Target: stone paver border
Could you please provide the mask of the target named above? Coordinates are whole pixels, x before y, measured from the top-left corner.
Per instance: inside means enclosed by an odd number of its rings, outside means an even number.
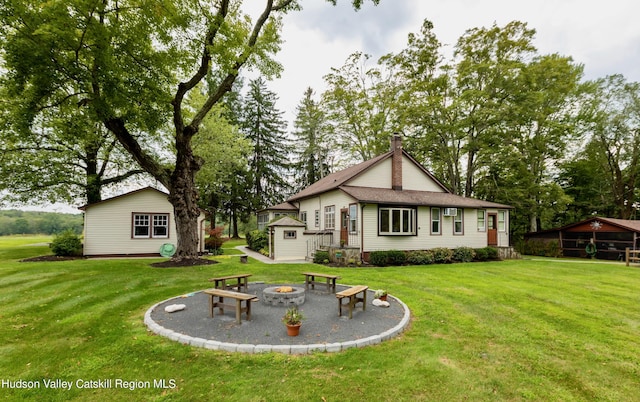
[[[174,297],[157,303],[147,310],[144,317],[144,322],[151,331],[159,335],[184,344],[214,350],[229,352],[236,352],[253,354],[273,352],[287,354],[306,354],[316,352],[340,352],[352,348],[361,348],[366,346],[378,344],[395,337],[404,331],[409,324],[410,320],[410,311],[406,304],[396,297],[389,295],[389,297],[398,302],[404,310],[404,314],[400,322],[394,327],[379,334],[364,338],[351,341],[334,343],[298,345],[242,344],[223,342],[185,335],[166,328],[155,322],[151,317],[151,312],[159,305],[168,301],[181,298],[181,296]]]

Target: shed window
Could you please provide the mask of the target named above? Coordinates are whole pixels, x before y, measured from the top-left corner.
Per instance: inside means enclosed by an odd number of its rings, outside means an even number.
[[[132,228],[133,238],[169,238],[169,214],[133,213]]]
[[[296,239],[297,237],[297,231],[293,230],[285,230],[284,233],[284,239]]]

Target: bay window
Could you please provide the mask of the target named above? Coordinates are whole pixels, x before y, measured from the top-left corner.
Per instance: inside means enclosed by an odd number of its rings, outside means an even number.
[[[405,208],[381,207],[379,210],[379,235],[416,235],[416,212],[415,208]]]

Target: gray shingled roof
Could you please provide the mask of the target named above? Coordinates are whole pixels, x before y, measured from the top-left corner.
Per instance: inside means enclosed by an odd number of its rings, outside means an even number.
[[[284,217],[282,217],[282,218],[267,225],[267,226],[271,227],[276,226],[297,227],[307,227],[304,223],[297,220],[288,216]]]
[[[340,186],[358,175],[370,167],[375,165],[381,161],[392,156],[392,152],[388,152],[374,158],[347,168],[329,175],[312,184],[296,194],[290,197],[287,201],[295,201],[336,189]]]
[[[284,203],[279,204],[257,211],[259,212],[268,211],[266,210],[273,211],[279,211],[277,210],[286,211],[297,211],[298,209],[296,206],[288,202],[284,202]]]
[[[499,208],[512,209],[513,207],[503,204],[455,195],[451,193],[409,190],[398,191],[390,189],[347,186],[339,186],[340,189],[360,202],[395,205],[425,205],[439,207],[480,208]]]

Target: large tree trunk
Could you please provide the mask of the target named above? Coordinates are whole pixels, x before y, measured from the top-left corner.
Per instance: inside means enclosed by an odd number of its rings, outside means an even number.
[[[194,259],[198,258],[199,230],[197,221],[200,214],[200,210],[197,203],[198,199],[198,192],[195,183],[195,174],[199,171],[201,164],[194,156],[189,141],[176,141],[177,147],[177,154],[176,165],[171,177],[171,182],[169,187],[170,193],[168,199],[173,206],[177,233],[177,251],[172,260]],[[177,137],[184,139],[184,136]]]

